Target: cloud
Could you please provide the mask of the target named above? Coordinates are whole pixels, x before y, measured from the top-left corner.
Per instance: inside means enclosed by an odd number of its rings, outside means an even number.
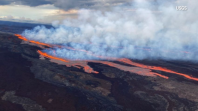
[[[27,6],[21,5],[6,5],[4,6],[0,6],[0,16],[2,17],[6,17],[11,15],[12,16],[15,18],[18,18],[15,20],[19,20],[21,21],[25,20],[22,18],[30,18],[36,22],[49,23],[50,23],[55,20],[62,20],[71,15],[76,13],[77,16],[77,12],[71,10],[67,11],[64,11],[57,8],[52,5],[45,5],[34,7]],[[9,19],[3,18],[6,20],[11,20]]]
[[[66,11],[62,10],[59,10],[49,15],[46,15],[46,16],[39,19],[37,21],[41,23],[52,23],[54,21],[64,21],[66,19],[76,19],[78,16],[78,10],[70,10]]]
[[[0,20],[5,21],[9,21],[22,22],[35,23],[35,21],[29,18],[23,17],[17,17],[10,15],[6,16],[0,16]]]
[[[43,5],[47,4],[51,4],[52,3],[46,0],[1,0],[0,3],[0,5],[6,5],[13,4],[22,5],[35,6]]]
[[[22,4],[23,5],[36,6],[48,4],[50,4],[52,3],[46,0],[20,0],[16,2],[15,0],[15,3],[17,3],[17,2]]]
[[[107,6],[113,5],[118,3],[122,3],[129,2],[129,0],[118,1],[116,0],[50,0],[55,6],[65,10],[74,9],[89,8],[99,8],[103,7],[103,8]]]
[[[113,8],[108,11],[85,9],[80,9],[78,18],[74,19],[65,20],[61,25],[57,25],[57,23],[53,23],[55,26],[55,28],[48,29],[42,26],[35,27],[34,29],[24,31],[22,35],[29,39],[52,44],[59,44],[72,47],[76,49],[86,50],[95,54],[101,56],[125,57],[135,59],[164,59],[183,60],[198,61],[198,55],[197,57],[198,47],[198,31],[197,33],[198,25],[198,13],[197,0],[193,0],[189,1],[185,0],[179,1],[179,3],[173,1],[169,1],[163,4],[153,5],[153,2],[148,2],[144,0],[137,0],[132,4],[124,7],[125,9],[121,6]],[[86,53],[62,48],[55,48],[56,56],[65,58],[76,59],[95,59],[95,57],[91,58],[92,57],[86,55]],[[188,6],[188,11],[177,11],[175,7],[178,5],[184,5]],[[46,52],[53,55],[52,50],[46,50]],[[124,10],[126,9],[130,11]]]
[[[95,9],[98,8],[102,8],[100,9],[107,7],[117,5],[125,4],[131,2],[131,0],[1,0],[0,3],[0,5],[7,5],[12,4],[23,5],[34,6],[38,6],[42,5],[51,4],[61,9],[66,10],[74,9],[89,8]]]

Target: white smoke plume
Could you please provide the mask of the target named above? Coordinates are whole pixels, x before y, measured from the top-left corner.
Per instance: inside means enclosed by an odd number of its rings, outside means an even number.
[[[46,43],[63,45],[72,47],[76,49],[86,50],[100,56],[116,57],[120,58],[125,57],[133,59],[162,59],[198,61],[198,5],[198,0],[189,0],[169,1],[165,2],[142,0],[136,0],[131,3],[131,5],[123,6],[118,6],[106,11],[83,9],[79,11],[79,17],[76,19],[65,20],[61,25],[56,24],[59,22],[53,22],[55,28],[48,29],[43,26],[38,26],[31,30],[26,30],[21,34],[31,40],[34,40]],[[65,58],[74,59],[97,59],[97,58],[86,54],[88,53],[61,48],[55,48],[56,56]],[[187,6],[188,10],[184,11],[180,11],[176,10],[176,6]],[[46,50],[46,52],[53,55],[53,52],[50,50]]]

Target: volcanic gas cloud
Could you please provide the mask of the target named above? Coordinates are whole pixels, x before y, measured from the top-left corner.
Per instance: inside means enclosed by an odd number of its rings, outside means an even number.
[[[131,2],[131,4],[126,6],[119,6],[106,10],[83,9],[79,11],[79,15],[77,19],[70,19],[56,24],[51,28],[47,28],[43,26],[38,26],[31,30],[26,30],[20,35],[16,35],[21,39],[28,42],[44,46],[43,50],[37,52],[41,55],[48,58],[64,62],[68,66],[82,66],[86,72],[93,73],[98,73],[88,66],[86,62],[95,62],[105,64],[109,66],[119,68],[119,69],[143,75],[158,76],[165,78],[169,78],[168,77],[152,72],[152,69],[179,75],[194,80],[198,79],[187,75],[159,67],[148,66],[130,61],[133,59],[157,59],[174,60],[197,61],[198,59],[197,53],[198,45],[198,30],[198,8],[196,5],[198,1],[194,0],[188,1],[189,0],[173,1],[162,1],[164,2],[156,1],[136,0]],[[187,11],[178,11],[175,7],[181,5],[189,6]],[[111,61],[117,61],[125,63],[136,67],[131,67],[113,63]],[[105,60],[110,60],[110,61],[103,61]]]

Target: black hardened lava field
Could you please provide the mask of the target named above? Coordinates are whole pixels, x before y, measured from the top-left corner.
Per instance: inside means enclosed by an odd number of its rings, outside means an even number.
[[[198,0],[0,0],[0,111],[198,111]]]
[[[34,24],[23,24],[11,22],[7,22],[11,25],[0,24],[0,106],[0,111],[198,111],[198,63],[190,61],[180,60],[144,59],[114,58],[90,60],[75,60],[65,59],[45,52],[45,50],[52,50],[57,47],[77,51],[83,51],[89,55],[90,54],[97,57],[98,56],[80,49],[75,49],[71,46],[67,46],[48,44],[32,40],[18,34],[28,27],[30,28],[34,27]],[[150,48],[143,48],[148,50]]]

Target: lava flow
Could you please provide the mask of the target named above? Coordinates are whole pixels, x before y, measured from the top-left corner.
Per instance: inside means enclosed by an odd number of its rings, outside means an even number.
[[[72,66],[76,66],[77,68],[81,68],[79,67],[78,66],[78,65],[83,67],[85,68],[83,68],[85,72],[89,73],[93,73],[98,74],[98,72],[93,70],[91,67],[86,64],[82,63],[78,62],[80,63],[74,64],[75,63],[69,60],[64,59],[53,56],[50,55],[39,50],[37,52],[41,55],[47,58],[54,60],[56,60],[64,62],[66,66],[71,67]],[[55,61],[53,61],[57,63],[59,62]],[[73,63],[73,65],[70,64]]]
[[[71,61],[56,57],[50,55],[39,50],[38,49],[38,53],[43,56],[47,58],[53,59],[52,60],[52,61],[57,63],[61,64],[60,62],[54,61],[53,60],[58,60],[66,63],[63,64],[66,65],[68,67],[69,67],[73,66],[78,68],[83,67],[84,71],[88,73],[93,73],[97,74],[100,72],[95,71],[89,66],[87,64],[88,62],[97,63],[105,64],[106,65],[117,68],[121,70],[128,71],[132,73],[134,73],[145,76],[159,76],[163,78],[168,79],[168,77],[151,71],[150,69],[147,69],[139,67],[133,67],[122,65],[107,61],[103,61],[89,60],[75,60]]]
[[[170,73],[176,74],[184,77],[192,80],[198,81],[198,78],[192,77],[186,74],[176,72],[165,68],[154,66],[150,66],[137,63],[133,62],[128,59],[124,58],[117,60],[121,62],[122,62],[135,66],[147,69],[156,70],[165,72]]]
[[[130,60],[126,58],[120,58],[122,59],[107,57],[99,56],[95,55],[91,52],[85,50],[79,49],[75,49],[71,47],[62,46],[52,45],[44,43],[43,43],[36,41],[29,40],[26,38],[18,34],[15,34],[19,39],[35,44],[50,47],[56,47],[65,48],[77,51],[85,52],[90,55],[100,58],[105,59],[117,61],[131,65],[133,66],[127,66],[111,62],[107,61],[103,61],[89,60],[68,60],[61,58],[50,55],[39,50],[38,51],[39,54],[43,56],[52,60],[56,60],[64,62],[65,65],[69,67],[73,66],[79,68],[83,68],[85,72],[89,73],[93,73],[97,74],[100,72],[95,71],[88,65],[86,64],[89,62],[105,64],[106,65],[117,68],[121,70],[128,71],[132,73],[135,73],[140,75],[149,76],[158,76],[163,78],[168,79],[169,77],[162,75],[158,73],[152,72],[152,70],[156,70],[169,73],[176,74],[182,76],[191,80],[193,80],[198,81],[198,78],[192,77],[186,74],[173,71],[169,69],[164,68],[155,66],[151,66],[145,65],[138,63],[133,62]]]
[[[26,38],[18,34],[15,34],[15,36],[16,36],[20,39],[31,43],[43,46],[51,47],[53,46],[45,43],[42,43],[37,41],[29,40]]]
[[[41,55],[42,55],[47,58],[58,60],[65,62],[70,62],[68,61],[67,60],[56,57],[50,55],[39,50],[37,52]]]

